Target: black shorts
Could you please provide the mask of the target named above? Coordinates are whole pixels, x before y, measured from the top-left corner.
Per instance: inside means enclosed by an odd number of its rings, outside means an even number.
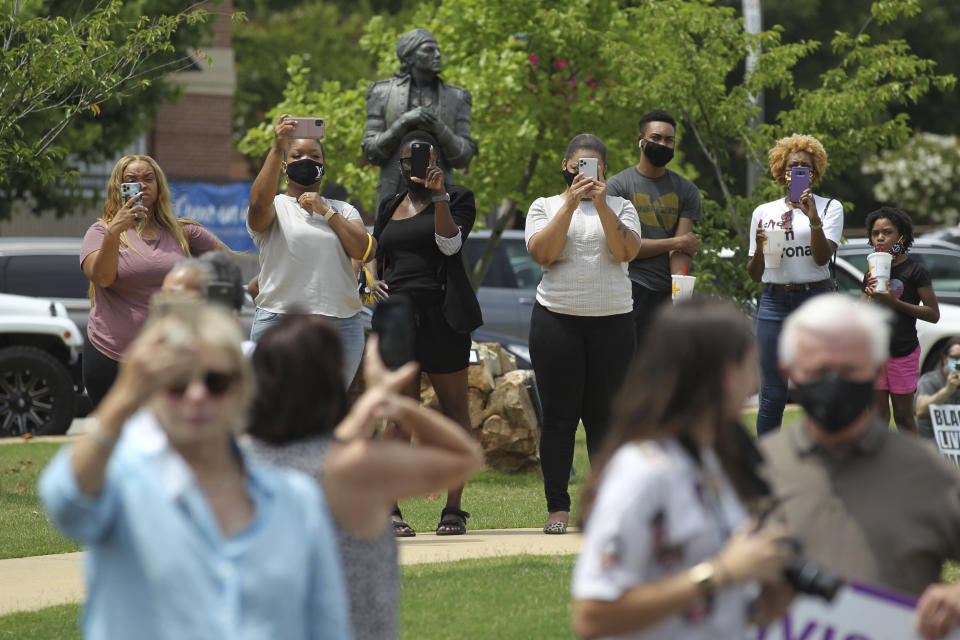
[[[465,369],[468,365],[471,340],[470,334],[458,333],[450,327],[443,315],[442,309],[443,295],[417,295],[413,297],[415,328],[415,356],[423,372],[442,374],[451,373]]]

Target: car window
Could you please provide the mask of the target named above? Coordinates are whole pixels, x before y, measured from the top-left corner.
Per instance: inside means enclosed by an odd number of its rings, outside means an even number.
[[[840,292],[845,292],[854,296],[859,297],[862,291],[862,283],[853,275],[845,270],[838,267],[836,270],[836,278],[838,286]]]
[[[501,246],[505,251],[515,279],[517,289],[535,290],[542,277],[542,267],[536,263],[530,255],[522,238],[501,241]]]
[[[934,290],[939,291],[960,292],[960,259],[957,254],[923,253],[922,258],[930,274]]]
[[[4,293],[51,298],[88,298],[89,281],[80,269],[78,257],[74,255],[25,255],[23,256],[9,256],[6,261],[2,281]]]
[[[838,251],[838,256],[839,254],[858,269],[864,272],[868,271],[867,259],[867,255],[872,252],[871,248],[867,246],[853,248],[847,249],[849,245],[845,245],[845,251]]]

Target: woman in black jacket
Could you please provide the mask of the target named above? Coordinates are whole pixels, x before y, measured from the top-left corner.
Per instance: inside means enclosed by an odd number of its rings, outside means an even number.
[[[376,296],[381,300],[391,295],[404,294],[412,303],[414,330],[414,358],[428,375],[444,414],[459,424],[469,433],[471,429],[467,397],[467,370],[471,341],[470,332],[482,324],[479,306],[463,265],[461,249],[475,221],[476,213],[473,192],[463,187],[445,184],[442,170],[437,165],[434,153],[440,147],[430,134],[414,130],[401,141],[400,170],[406,190],[381,201],[373,232],[378,244],[377,265],[380,278],[376,285]],[[463,489],[462,485],[450,488],[437,530],[437,535],[459,535],[465,533],[468,513],[460,509]],[[425,178],[411,177],[412,145],[417,142],[430,145],[430,160]],[[394,512],[394,533],[399,536],[415,535],[396,508]],[[408,394],[419,397],[419,385],[414,383]]]

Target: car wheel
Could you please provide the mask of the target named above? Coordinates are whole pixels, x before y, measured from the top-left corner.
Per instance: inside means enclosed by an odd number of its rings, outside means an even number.
[[[75,391],[70,373],[61,362],[48,353],[38,348],[26,346],[16,346],[0,349],[0,437],[18,436],[28,433],[40,435],[64,434],[72,423]]]

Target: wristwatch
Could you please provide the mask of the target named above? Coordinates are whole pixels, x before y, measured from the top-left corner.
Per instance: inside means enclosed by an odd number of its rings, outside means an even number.
[[[329,222],[329,220],[338,212],[333,208],[331,207],[329,211],[325,214],[322,216],[325,221]]]
[[[688,578],[695,584],[702,595],[707,597],[713,594],[717,587],[715,566],[709,562],[701,562],[688,570]]]
[[[432,202],[435,203],[447,201],[447,202],[451,200],[449,193],[444,193],[444,194],[432,197]]]

